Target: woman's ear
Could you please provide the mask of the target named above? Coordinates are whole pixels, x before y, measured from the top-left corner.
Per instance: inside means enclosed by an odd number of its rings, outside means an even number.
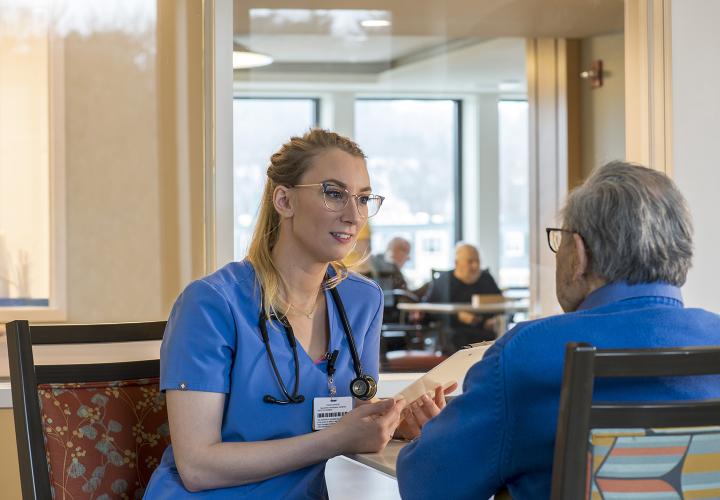
[[[292,198],[292,193],[291,189],[285,186],[276,186],[273,192],[273,204],[276,211],[277,211],[281,218],[291,218],[294,214],[294,201]]]

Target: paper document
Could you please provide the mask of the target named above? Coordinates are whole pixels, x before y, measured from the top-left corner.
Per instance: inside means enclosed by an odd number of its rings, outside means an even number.
[[[461,384],[470,367],[481,360],[485,352],[492,346],[493,342],[488,341],[477,344],[472,344],[472,347],[459,350],[437,366],[433,368],[420,378],[394,396],[396,400],[404,397],[408,404],[414,402],[424,394],[428,394],[432,397],[437,387],[442,386],[444,390],[455,382]]]

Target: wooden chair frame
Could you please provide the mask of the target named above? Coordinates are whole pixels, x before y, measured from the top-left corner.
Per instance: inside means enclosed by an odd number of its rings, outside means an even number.
[[[26,321],[14,321],[7,324],[6,328],[13,408],[22,493],[24,499],[42,499],[51,498],[51,485],[42,428],[40,407],[38,397],[38,385],[48,383],[93,382],[140,379],[158,377],[160,372],[160,360],[68,365],[34,365],[32,346],[37,345],[86,344],[161,340],[165,329],[165,321],[141,323],[101,324],[89,325],[31,325]]]
[[[624,350],[599,350],[587,343],[568,343],[566,351],[554,456],[551,500],[577,500],[585,497],[587,484],[587,468],[588,436],[591,429],[617,428],[691,427],[720,425],[720,399],[696,401],[648,402],[592,402],[594,379],[608,377],[665,377],[711,375],[720,374],[720,347],[703,347]]]

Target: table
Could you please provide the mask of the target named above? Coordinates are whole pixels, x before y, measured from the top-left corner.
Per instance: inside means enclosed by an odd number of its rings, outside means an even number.
[[[399,453],[408,443],[407,441],[397,440],[391,440],[382,452],[378,453],[372,453],[345,455],[344,457],[378,471],[397,480],[396,467],[397,458]],[[510,496],[505,486],[489,500],[510,500]]]
[[[406,441],[392,439],[381,453],[367,453],[346,455],[346,457],[367,466],[379,471],[393,478],[396,478],[396,463],[400,450],[409,443]]]
[[[499,315],[496,324],[496,332],[498,337],[505,333],[507,326],[507,316],[516,313],[526,313],[529,309],[529,301],[526,299],[519,299],[500,302],[479,304],[475,305],[468,303],[428,303],[424,302],[414,303],[401,303],[397,304],[397,308],[402,311],[418,311],[439,314],[456,314],[459,312],[468,312],[476,314],[495,314]]]

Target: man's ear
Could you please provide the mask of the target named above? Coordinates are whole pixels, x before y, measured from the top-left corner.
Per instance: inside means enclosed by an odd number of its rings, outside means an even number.
[[[283,186],[276,186],[273,192],[273,204],[276,211],[277,211],[281,218],[288,218],[294,216],[294,202],[290,188]]]
[[[572,233],[575,258],[574,278],[578,279],[586,275],[589,266],[589,262],[586,245],[582,237],[576,233]]]

